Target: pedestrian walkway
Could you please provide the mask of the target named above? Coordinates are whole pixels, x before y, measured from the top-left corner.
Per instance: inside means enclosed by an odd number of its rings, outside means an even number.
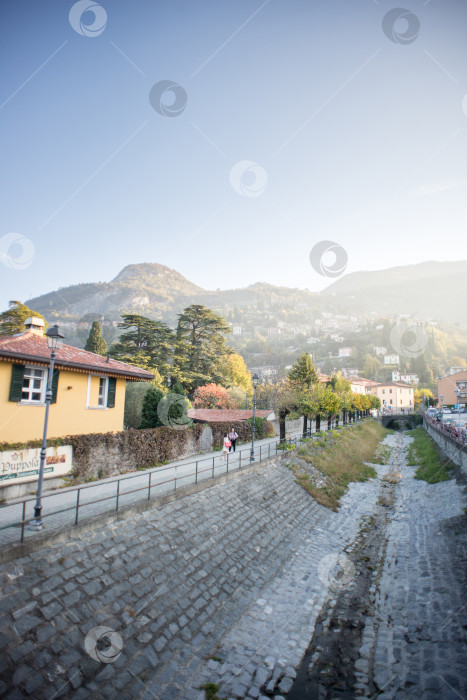
[[[221,450],[176,460],[164,466],[129,473],[78,486],[44,492],[42,499],[42,515],[45,529],[49,532],[71,527],[87,519],[160,497],[184,487],[201,482],[250,465],[251,442],[237,445],[237,450],[224,457]],[[12,500],[0,507],[0,546],[15,544],[38,536],[37,532],[21,524],[33,521],[35,500],[33,496]],[[254,441],[254,461],[260,461],[276,455],[279,441],[277,437]],[[295,433],[287,436],[291,439],[299,439],[301,433]]]

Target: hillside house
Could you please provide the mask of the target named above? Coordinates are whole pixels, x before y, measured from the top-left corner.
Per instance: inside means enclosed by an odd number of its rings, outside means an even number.
[[[123,430],[126,381],[151,381],[155,376],[143,369],[100,355],[63,344],[56,352],[55,366],[52,387],[52,401],[49,414],[48,437],[55,438],[73,434],[100,433]],[[27,319],[25,332],[11,336],[0,337],[0,442],[23,442],[40,439],[43,431],[45,411],[45,397],[50,361],[50,351],[43,330],[44,322],[40,319]]]
[[[411,384],[418,384],[420,380],[418,375],[415,373],[401,373],[396,370],[392,370],[392,381],[397,382],[401,382]]]

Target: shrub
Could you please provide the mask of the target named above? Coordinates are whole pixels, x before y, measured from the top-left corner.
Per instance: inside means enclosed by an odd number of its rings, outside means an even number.
[[[151,386],[147,391],[143,399],[141,423],[139,428],[152,428],[159,427],[162,425],[157,412],[157,408],[160,401],[163,398],[164,394],[161,390]]]

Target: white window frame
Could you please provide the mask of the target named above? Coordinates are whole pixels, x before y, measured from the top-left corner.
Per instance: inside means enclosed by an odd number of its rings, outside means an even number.
[[[91,410],[108,410],[108,405],[107,407],[108,399],[109,381],[109,377],[104,375],[98,375],[88,374],[88,381],[86,403],[86,409]],[[104,387],[103,404],[93,405],[90,404],[91,390],[92,377],[97,377],[99,381],[99,388],[100,386],[100,381],[104,379]]]
[[[40,399],[29,399],[21,398],[19,404],[23,405],[36,406],[44,406],[48,379],[48,369],[39,367],[32,365],[25,365],[23,377],[23,381],[28,370],[36,371],[40,371],[44,374],[41,379]],[[30,394],[38,392],[36,391],[30,390]],[[34,379],[33,377],[30,379]]]

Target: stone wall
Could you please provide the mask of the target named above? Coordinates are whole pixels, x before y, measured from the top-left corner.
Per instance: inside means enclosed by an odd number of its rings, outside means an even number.
[[[303,418],[302,417],[292,420],[286,420],[285,423],[286,430],[286,434],[290,433],[294,433],[301,432],[303,425]],[[276,420],[270,421],[274,427],[275,435],[278,436],[280,432],[279,419],[274,419]]]
[[[467,475],[467,446],[462,446],[449,436],[439,431],[427,422],[424,420],[424,428],[437,444],[443,453],[451,459],[451,461],[461,467],[462,471]]]
[[[166,427],[138,430],[132,429],[116,433],[68,436],[65,441],[73,446],[73,476],[76,483],[105,478],[123,473],[135,471],[139,468],[143,469],[219,449],[221,448],[224,434],[233,426],[239,435],[239,442],[248,442],[251,438],[251,425],[244,422],[234,423],[195,423],[183,430]],[[272,435],[274,429],[265,422],[265,429]]]

